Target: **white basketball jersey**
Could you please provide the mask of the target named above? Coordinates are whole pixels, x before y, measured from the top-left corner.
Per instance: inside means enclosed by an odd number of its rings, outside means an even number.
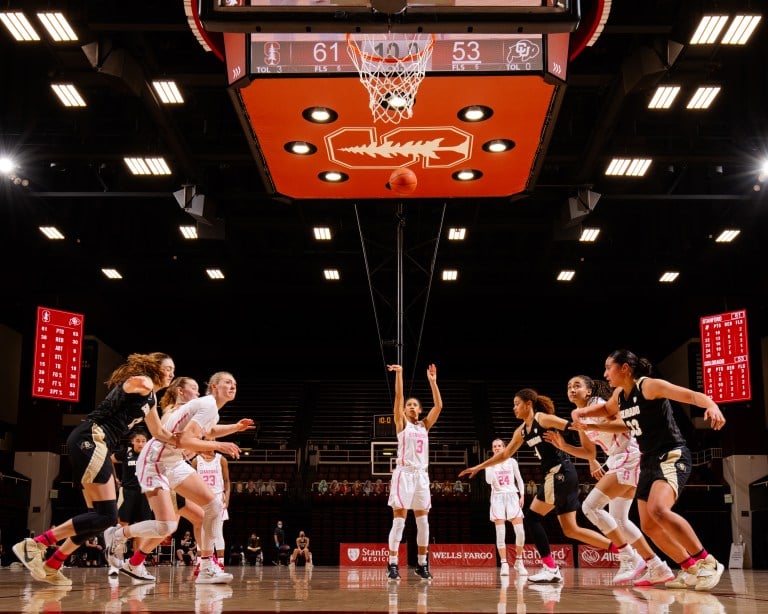
[[[224,484],[221,460],[221,455],[217,452],[214,456],[213,460],[209,461],[205,460],[201,455],[197,455],[197,472],[203,480],[210,488],[214,494],[218,495],[224,492]]]
[[[403,430],[398,433],[398,448],[397,463],[399,466],[420,469],[427,469],[429,462],[428,430],[426,428],[423,421],[419,421],[414,424],[406,420],[406,425]]]

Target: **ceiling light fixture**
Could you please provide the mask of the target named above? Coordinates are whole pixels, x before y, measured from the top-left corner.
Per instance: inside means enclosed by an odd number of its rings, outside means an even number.
[[[160,157],[147,158],[137,157],[125,157],[124,161],[133,175],[152,175],[156,176],[167,175],[171,175],[171,171],[164,158]]]
[[[24,13],[16,11],[5,11],[0,13],[0,20],[15,40],[19,42],[24,42],[41,41],[40,36],[27,19]]]
[[[581,235],[579,239],[580,242],[595,242],[600,233],[600,229],[595,227],[584,227],[582,231]]]
[[[55,42],[66,42],[77,41],[78,37],[72,28],[64,15],[60,12],[40,12],[36,15]]]
[[[338,269],[324,269],[323,274],[324,278],[329,281],[340,281],[340,273]]]
[[[605,175],[612,176],[624,176],[641,177],[645,175],[653,160],[638,158],[629,159],[621,158],[613,158],[605,171]]]
[[[206,268],[206,273],[211,280],[222,280],[226,278],[223,273],[220,269],[216,268]]]
[[[66,107],[87,107],[86,103],[75,86],[75,85],[67,83],[55,83],[50,85],[51,87],[61,103]]]
[[[102,268],[101,270],[104,275],[109,279],[115,280],[118,279],[122,279],[123,277],[116,269],[112,268]]]
[[[175,81],[171,80],[154,80],[152,83],[153,87],[160,98],[163,104],[180,104],[184,103],[184,99]]]
[[[714,44],[717,40],[728,19],[728,15],[704,15],[689,42],[692,45],[701,45]]]
[[[569,282],[573,280],[575,276],[575,270],[570,270],[564,269],[559,272],[557,276],[557,281],[564,281]]]
[[[340,171],[325,171],[317,175],[321,181],[332,183],[338,183],[347,181],[349,179],[349,175]]]
[[[729,243],[733,241],[740,233],[741,231],[737,229],[724,229],[721,233],[715,240],[716,242],[723,243],[721,242]]]
[[[453,227],[449,229],[448,236],[448,240],[455,241],[461,241],[465,240],[466,236],[466,228],[462,227]]]
[[[443,281],[457,281],[458,277],[458,271],[454,269],[444,269],[441,276]]]
[[[66,237],[54,226],[40,226],[39,229],[46,237],[51,240],[62,240]]]
[[[721,89],[719,86],[701,86],[695,92],[685,107],[691,109],[708,109],[711,105],[715,98],[719,93]]]
[[[457,115],[461,121],[470,122],[475,122],[487,120],[493,115],[493,110],[489,107],[482,105],[471,105],[460,110]]]
[[[680,91],[680,86],[676,85],[664,85],[657,88],[651,100],[648,105],[648,109],[669,109]]]
[[[335,122],[338,117],[338,113],[332,109],[325,107],[309,107],[302,112],[302,117],[307,121],[319,124],[325,124]]]
[[[182,235],[184,239],[191,240],[199,239],[198,238],[197,226],[185,225],[180,225],[179,230]]]
[[[481,178],[483,174],[481,171],[474,169],[464,169],[456,171],[452,175],[453,180],[464,182],[477,180]]]
[[[668,271],[663,273],[659,279],[659,282],[664,283],[671,283],[675,281],[679,276],[679,272],[673,271]]]
[[[317,151],[317,147],[309,142],[303,141],[290,141],[284,145],[284,149],[290,153],[298,155],[314,155]]]
[[[314,238],[319,241],[331,241],[331,229],[328,227],[322,227],[318,226],[313,228]]]
[[[721,44],[728,45],[745,45],[748,41],[761,19],[761,15],[755,15],[738,14],[734,18],[726,33],[721,41]]]
[[[482,149],[490,153],[500,153],[508,151],[514,148],[517,144],[513,141],[508,139],[494,139],[483,144]]]

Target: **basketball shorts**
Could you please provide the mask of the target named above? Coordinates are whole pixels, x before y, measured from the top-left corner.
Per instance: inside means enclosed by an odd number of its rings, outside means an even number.
[[[677,498],[690,477],[691,471],[691,454],[686,445],[663,453],[651,453],[642,455],[640,476],[635,497],[647,502],[653,483],[658,480],[666,481],[673,489]]]
[[[429,476],[427,470],[404,467],[396,467],[392,475],[388,505],[396,509],[427,510],[431,509],[431,497]]]
[[[515,492],[492,493],[490,500],[490,519],[493,523],[498,520],[510,520],[523,517],[523,513],[520,507],[520,495]]]
[[[578,475],[572,463],[565,462],[551,468],[538,489],[537,498],[546,503],[554,506],[557,515],[576,511],[580,508]]]

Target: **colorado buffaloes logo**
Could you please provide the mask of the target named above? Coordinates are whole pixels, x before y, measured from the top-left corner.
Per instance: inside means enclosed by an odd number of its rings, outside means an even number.
[[[352,562],[356,562],[358,559],[360,555],[360,549],[358,548],[349,548],[347,549],[347,553],[348,559]]]
[[[677,462],[676,465],[677,470],[681,472],[686,472],[687,470],[687,465],[683,462]]]
[[[85,440],[87,441],[84,441],[80,442],[79,447],[81,450],[86,452],[93,448],[94,446],[92,442]]]

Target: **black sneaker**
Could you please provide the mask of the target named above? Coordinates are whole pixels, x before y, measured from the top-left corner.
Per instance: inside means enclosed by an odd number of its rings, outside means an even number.
[[[433,577],[429,570],[429,565],[428,563],[424,565],[417,565],[415,572],[415,574],[424,580],[432,580]]]
[[[387,577],[389,581],[399,581],[401,578],[399,573],[398,564],[387,564]]]

